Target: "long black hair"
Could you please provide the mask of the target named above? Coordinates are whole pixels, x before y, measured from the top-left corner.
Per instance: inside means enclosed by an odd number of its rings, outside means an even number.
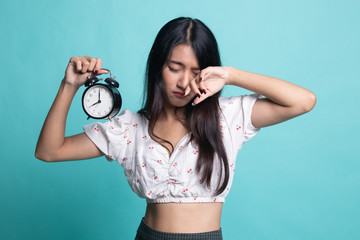
[[[165,64],[175,47],[180,44],[185,44],[192,47],[198,60],[199,68],[203,69],[209,66],[221,66],[220,56],[217,43],[213,33],[201,20],[182,17],[172,20],[163,26],[157,35],[148,57],[145,78],[146,92],[143,107],[139,112],[149,120],[149,133],[153,139],[157,141],[166,148],[164,141],[173,147],[171,143],[155,135],[153,131],[155,124],[163,109],[163,103],[166,95],[162,79],[162,71]],[[202,173],[202,182],[204,182],[210,188],[215,156],[217,156],[220,162],[220,175],[216,194],[219,194],[225,190],[229,179],[229,172],[228,159],[222,139],[219,114],[220,114],[219,99],[220,91],[197,105],[192,106],[191,102],[185,106],[185,112],[186,118],[184,123],[191,135],[190,141],[195,141],[199,148],[199,153],[196,167],[196,171]],[[225,169],[225,175],[222,174]]]

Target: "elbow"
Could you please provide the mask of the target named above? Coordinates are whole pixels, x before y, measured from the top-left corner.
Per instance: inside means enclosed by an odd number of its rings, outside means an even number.
[[[36,150],[35,153],[35,158],[44,162],[53,162],[53,160],[49,155],[45,154],[40,151]]]
[[[306,113],[312,110],[314,107],[317,101],[316,95],[312,92],[310,92],[307,97],[308,98],[304,101],[303,110],[304,108],[304,113]]]

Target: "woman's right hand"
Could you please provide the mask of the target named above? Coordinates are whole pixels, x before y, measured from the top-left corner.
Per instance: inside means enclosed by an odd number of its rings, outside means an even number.
[[[104,155],[87,136],[83,133],[65,138],[65,130],[68,112],[73,98],[78,88],[86,82],[88,76],[92,74],[97,75],[109,72],[107,70],[101,69],[102,59],[86,56],[84,57],[71,57],[57,95],[53,103],[47,116],[40,134],[35,153],[36,158],[48,162],[87,159]]]
[[[88,56],[83,56],[85,57],[78,56],[80,57],[71,57],[65,72],[64,83],[72,86],[76,88],[78,88],[84,84],[86,82],[87,78],[93,74],[94,76],[103,74],[108,72],[107,70],[101,69],[102,61],[103,60],[99,58],[95,58]]]

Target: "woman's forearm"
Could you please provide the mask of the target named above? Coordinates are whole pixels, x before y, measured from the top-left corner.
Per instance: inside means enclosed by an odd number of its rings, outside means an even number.
[[[302,108],[305,112],[310,111],[314,107],[316,100],[314,93],[306,89],[299,86],[283,80],[273,77],[262,75],[241,70],[229,66],[229,75],[228,80],[226,84],[238,86],[251,91],[265,96],[272,101],[280,105],[287,107]]]
[[[73,98],[78,88],[74,86],[65,83],[64,79],[61,83],[59,90],[55,99],[46,118],[39,137],[37,145],[35,154],[36,158],[44,160],[51,159],[54,154],[60,149],[63,144],[65,140],[65,131],[66,121],[69,109]]]

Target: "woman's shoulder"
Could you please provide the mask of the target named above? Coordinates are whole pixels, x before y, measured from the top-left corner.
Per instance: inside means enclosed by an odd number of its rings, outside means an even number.
[[[219,105],[222,110],[226,109],[228,107],[234,107],[248,105],[253,105],[253,104],[256,100],[265,97],[261,95],[256,93],[251,93],[253,94],[248,94],[236,96],[226,97],[223,96],[219,97]]]
[[[98,121],[84,126],[84,128],[85,132],[90,129],[98,129],[102,128],[106,129],[123,131],[125,129],[129,130],[129,126],[133,126],[138,129],[138,127],[146,127],[147,125],[147,120],[142,114],[134,112],[128,109],[125,109],[120,112],[120,114],[104,122],[102,121]]]
[[[134,112],[128,109],[123,109],[125,110],[121,111],[119,115],[113,118],[117,121],[127,122],[129,123],[137,121],[138,122],[145,122],[146,120],[146,119],[143,115],[143,114],[136,112]]]

